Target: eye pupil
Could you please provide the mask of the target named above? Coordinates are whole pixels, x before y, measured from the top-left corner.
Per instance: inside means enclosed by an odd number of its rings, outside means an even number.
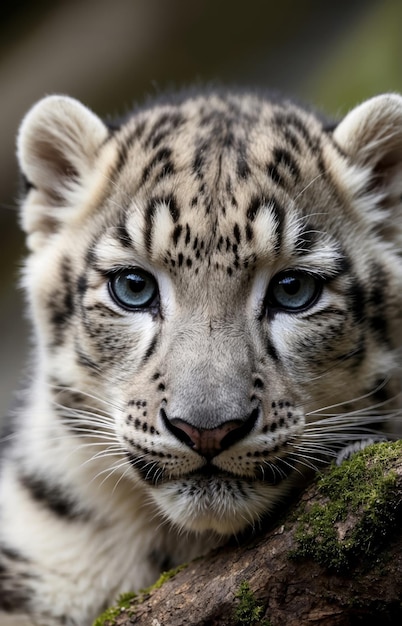
[[[299,279],[292,277],[285,277],[282,281],[282,285],[283,289],[288,295],[292,296],[298,293],[300,289],[301,285],[301,281]]]
[[[315,304],[321,294],[322,288],[322,281],[318,278],[308,273],[295,270],[280,273],[272,279],[268,289],[267,300],[267,306],[272,310],[294,313],[300,312],[309,308]]]
[[[138,268],[122,269],[113,275],[109,280],[109,292],[116,303],[123,308],[130,310],[138,310],[148,308],[155,304],[158,292],[156,280],[152,275]]]
[[[133,274],[129,275],[127,275],[126,279],[127,283],[127,287],[134,293],[137,294],[144,290],[146,284],[143,278],[137,275]]]

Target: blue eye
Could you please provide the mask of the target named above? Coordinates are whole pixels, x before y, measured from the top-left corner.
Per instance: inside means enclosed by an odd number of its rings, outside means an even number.
[[[272,279],[268,289],[267,300],[268,307],[275,310],[281,310],[285,312],[300,312],[309,308],[315,304],[322,292],[322,281],[318,278],[305,272],[289,270],[278,274]]]
[[[146,309],[154,304],[158,294],[157,282],[153,276],[144,270],[137,268],[122,269],[109,278],[109,292],[116,303],[123,308],[131,310]]]

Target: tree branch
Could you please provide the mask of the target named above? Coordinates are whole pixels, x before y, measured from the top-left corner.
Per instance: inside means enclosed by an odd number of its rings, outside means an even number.
[[[183,626],[284,626],[316,625],[325,626],[344,626],[363,623],[367,626],[381,621],[382,625],[402,622],[402,442],[374,444],[326,473],[306,490],[297,505],[289,511],[284,522],[246,545],[226,547],[192,563],[151,590],[137,596],[124,608],[116,609],[114,617],[106,614],[96,622],[96,626]]]

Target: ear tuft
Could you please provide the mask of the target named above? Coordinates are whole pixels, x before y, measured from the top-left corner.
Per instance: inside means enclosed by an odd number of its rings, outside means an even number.
[[[102,121],[86,107],[74,99],[64,96],[50,96],[41,100],[28,112],[21,125],[17,140],[17,155],[22,174],[32,188],[23,207],[23,228],[30,234],[36,231],[48,232],[52,230],[68,209],[75,207],[92,171],[100,147],[108,136],[108,130]]]

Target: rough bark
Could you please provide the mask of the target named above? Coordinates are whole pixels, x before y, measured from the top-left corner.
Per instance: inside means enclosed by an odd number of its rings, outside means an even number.
[[[357,456],[357,467],[355,457],[310,486],[280,524],[246,545],[226,547],[192,563],[157,587],[135,598],[128,609],[121,609],[117,617],[99,622],[109,626],[213,626],[217,625],[264,626],[345,626],[359,624],[397,624],[402,622],[402,444],[376,444]]]

